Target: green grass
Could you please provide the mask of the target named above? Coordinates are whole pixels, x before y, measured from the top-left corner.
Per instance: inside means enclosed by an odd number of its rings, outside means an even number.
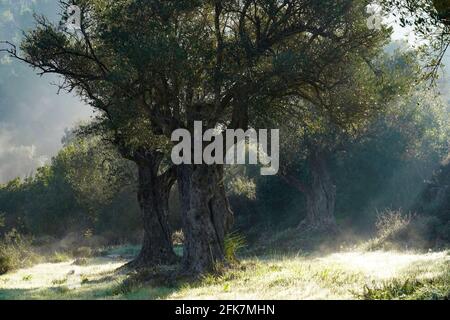
[[[0,299],[443,299],[449,297],[450,283],[450,257],[448,252],[427,253],[375,252],[354,251],[313,256],[277,254],[249,257],[242,259],[241,263],[219,275],[207,275],[196,281],[173,279],[169,275],[177,273],[174,268],[164,268],[160,270],[150,270],[145,273],[128,275],[115,271],[127,261],[125,259],[106,256],[87,259],[87,264],[77,265],[70,261],[37,265],[33,267],[6,274],[0,277]],[[114,248],[114,252],[129,253],[131,248]],[[168,276],[152,277],[161,273]],[[141,282],[151,277],[152,282]]]
[[[383,282],[379,284],[375,283],[365,286],[361,298],[369,300],[450,300],[450,270],[449,261],[429,265],[420,265],[406,272],[403,276]]]

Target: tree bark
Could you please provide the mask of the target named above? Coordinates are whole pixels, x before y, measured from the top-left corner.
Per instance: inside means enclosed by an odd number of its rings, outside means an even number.
[[[308,160],[308,164],[310,172],[310,183],[304,187],[304,191],[306,199],[306,208],[307,215],[305,220],[300,223],[299,228],[303,228],[326,231],[337,232],[337,226],[335,216],[336,188],[334,184],[327,165],[327,155],[323,152],[317,151],[313,151]]]
[[[161,159],[159,156],[145,152],[145,156],[141,155],[136,162],[138,166],[139,183],[138,188],[138,199],[141,210],[144,233],[142,248],[137,258],[129,264],[130,267],[137,268],[142,268],[165,264],[173,264],[177,259],[173,250],[172,235],[168,221],[168,216],[169,208],[168,201],[171,188],[176,180],[176,172],[175,168],[171,168],[162,175],[158,175]]]
[[[178,167],[178,184],[182,207],[185,240],[184,253],[183,258],[185,267],[188,273],[197,274],[213,271],[217,263],[223,262],[225,257],[224,246],[225,235],[230,231],[233,223],[233,214],[230,208],[228,200],[225,193],[225,189],[223,181],[223,166],[219,165],[182,165]]]

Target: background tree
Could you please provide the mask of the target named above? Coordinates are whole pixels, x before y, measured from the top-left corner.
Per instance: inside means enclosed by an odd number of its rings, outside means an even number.
[[[402,0],[398,1],[388,0],[381,1],[387,14],[394,14],[402,27],[413,27],[419,41],[425,42],[422,48],[424,52],[424,57],[428,71],[427,76],[435,79],[438,74],[439,68],[442,65],[445,54],[450,44],[450,2],[447,0]]]
[[[412,53],[387,58],[382,50],[389,37],[389,32],[385,32],[364,47],[364,55],[359,47],[353,52],[349,52],[343,60],[322,70],[322,88],[305,97],[287,96],[279,105],[280,110],[271,117],[264,118],[266,113],[262,113],[261,121],[272,126],[282,128],[282,167],[281,174],[285,181],[306,196],[307,217],[300,226],[310,229],[336,231],[337,227],[334,215],[336,196],[335,186],[330,173],[329,163],[336,152],[341,152],[367,134],[367,130],[371,121],[386,110],[393,99],[404,93],[417,77],[418,67],[412,65]],[[366,32],[366,26],[361,22],[361,32]]]
[[[111,145],[99,142],[99,138],[81,139],[72,137],[66,143],[64,148],[52,160],[50,164],[38,169],[34,175],[24,179],[15,179],[4,185],[0,186],[0,210],[5,212],[6,232],[14,228],[25,234],[34,236],[38,238],[48,236],[61,239],[71,233],[82,234],[90,229],[94,235],[102,237],[106,243],[115,244],[127,241],[135,242],[140,237],[141,229],[138,223],[138,213],[136,199],[131,198],[135,185],[134,171],[129,162],[122,159]]]

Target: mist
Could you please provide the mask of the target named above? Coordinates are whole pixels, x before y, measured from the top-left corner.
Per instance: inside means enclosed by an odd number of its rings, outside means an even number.
[[[6,55],[0,53],[0,184],[16,177],[24,177],[32,175],[36,168],[48,162],[61,148],[61,140],[66,129],[72,127],[78,122],[88,119],[92,114],[92,110],[72,95],[62,92],[58,93],[58,88],[54,85],[59,80],[55,77],[49,76],[39,77],[35,71],[10,58]],[[42,0],[38,1],[11,1],[1,0],[0,5],[0,40],[8,40],[19,46],[22,31],[32,26],[34,12],[57,18],[58,8],[53,1]]]

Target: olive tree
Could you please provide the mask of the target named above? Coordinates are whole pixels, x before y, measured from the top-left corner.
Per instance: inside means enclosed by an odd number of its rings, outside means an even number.
[[[188,0],[165,1],[151,0],[81,0],[68,2],[80,6],[82,15],[81,28],[77,34],[71,35],[41,17],[36,28],[28,33],[22,45],[23,55],[11,47],[8,52],[45,73],[55,73],[63,76],[62,88],[77,91],[81,97],[106,114],[110,111],[110,105],[114,104],[122,108],[121,115],[133,110],[147,119],[153,133],[169,138],[175,129],[186,129],[193,133],[195,121],[202,121],[205,129],[219,128],[246,129],[257,114],[260,99],[278,99],[292,94],[307,98],[324,89],[323,72],[329,66],[343,60],[348,52],[360,47],[362,55],[368,43],[378,36],[375,30],[362,31],[358,27],[366,16],[367,1],[343,0],[210,0],[206,1]],[[223,183],[223,165],[194,164],[192,160],[177,167],[177,177],[181,198],[185,235],[184,262],[187,271],[197,274],[213,269],[216,263],[224,261],[224,240],[233,223],[233,214],[229,206]],[[127,104],[115,104],[118,97],[125,99]]]

